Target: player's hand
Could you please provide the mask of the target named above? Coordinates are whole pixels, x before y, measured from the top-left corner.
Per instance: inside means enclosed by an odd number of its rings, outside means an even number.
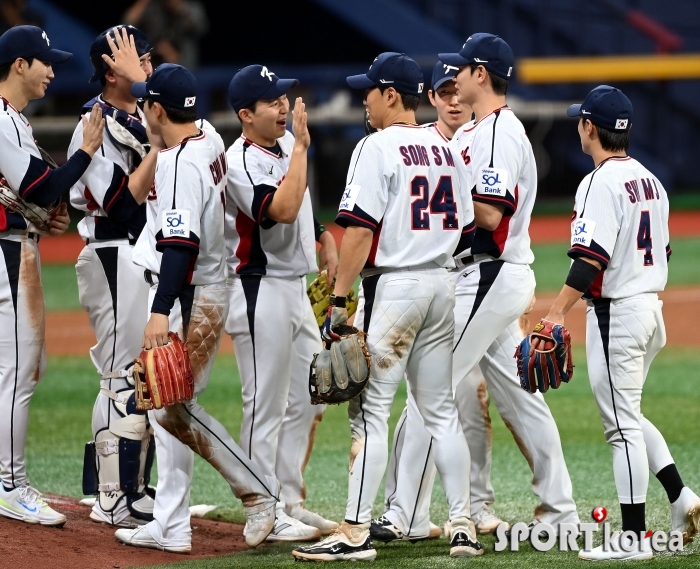
[[[50,235],[55,236],[62,235],[68,229],[70,222],[70,217],[68,213],[67,203],[63,202],[52,212],[49,224],[50,230]]]
[[[323,325],[321,333],[322,339],[328,342],[332,342],[340,339],[340,336],[333,331],[333,329],[343,324],[346,324],[348,317],[347,309],[330,305],[328,309],[326,319]]]
[[[83,142],[80,148],[92,157],[102,144],[104,135],[104,126],[105,122],[102,116],[102,110],[99,104],[95,103],[92,108],[89,118],[86,116],[82,116],[83,134]]]
[[[295,146],[298,145],[304,150],[309,148],[311,141],[307,124],[308,118],[302,98],[298,97],[295,101],[294,108],[292,112],[293,119],[292,124],[293,133],[295,137]]]
[[[164,149],[166,147],[162,135],[155,135],[151,129],[150,125],[147,125],[147,134],[149,141],[151,145],[151,152],[157,152]]]
[[[336,243],[334,237],[329,231],[326,231],[321,234],[320,239],[321,247],[319,251],[319,270],[327,269],[328,281],[330,285],[334,281],[338,266],[338,255]]]
[[[169,317],[166,315],[158,313],[152,313],[145,329],[142,346],[145,349],[151,349],[155,347],[167,345],[170,341],[169,334]]]
[[[134,35],[129,35],[126,27],[121,28],[112,30],[115,38],[116,39],[112,39],[112,34],[107,34],[106,38],[112,51],[112,57],[103,53],[102,58],[105,62],[115,74],[123,77],[132,82],[139,82],[146,81],[147,77],[146,73],[141,67],[141,63],[135,45]]]

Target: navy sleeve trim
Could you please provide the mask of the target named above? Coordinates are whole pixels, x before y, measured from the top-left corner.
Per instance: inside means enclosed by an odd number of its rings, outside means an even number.
[[[266,217],[268,207],[271,203],[277,188],[269,185],[253,185],[253,200],[251,208],[255,221],[264,229],[268,229],[275,226],[277,222]]]
[[[18,191],[20,197],[41,207],[47,207],[65,194],[69,192],[71,188],[81,177],[91,162],[91,158],[85,151],[78,149],[64,165],[56,169],[52,169],[41,159],[31,155],[29,165]]]
[[[374,232],[380,224],[373,218],[356,205],[355,205],[352,211],[341,210],[338,214],[335,221],[340,226],[346,228],[351,225],[366,227]]]
[[[495,196],[479,194],[475,192],[473,192],[472,198],[474,202],[482,203],[494,206],[500,206],[505,208],[504,212],[504,216],[513,215],[516,209],[516,199],[510,191],[506,191],[506,196]]]
[[[181,237],[172,237],[164,238],[161,230],[156,235],[156,251],[163,252],[170,247],[175,247],[186,248],[198,253],[200,240],[198,236],[191,232],[189,238]]]
[[[575,259],[581,257],[586,257],[601,263],[603,271],[607,268],[610,260],[610,257],[606,251],[598,244],[593,239],[590,246],[588,247],[578,244],[571,247],[567,254],[570,258]]]
[[[476,232],[476,225],[474,221],[473,221],[463,228],[461,236],[457,246],[452,256],[457,256],[466,250],[472,247],[474,239]]]
[[[158,287],[151,308],[151,312],[160,314],[169,315],[183,287],[187,282],[197,255],[190,250],[184,248],[168,247],[163,253],[160,269]]]
[[[103,208],[108,216],[120,222],[128,222],[133,214],[139,206],[128,188],[129,177],[124,172],[118,165],[114,164],[113,175],[109,186],[105,194]]]

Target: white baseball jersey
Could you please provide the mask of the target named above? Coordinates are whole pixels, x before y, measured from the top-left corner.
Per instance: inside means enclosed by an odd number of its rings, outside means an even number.
[[[85,212],[85,216],[77,225],[82,239],[101,240],[126,238],[135,240],[139,235],[145,221],[145,211],[140,211],[131,223],[121,223],[107,216],[118,206],[123,192],[128,192],[128,175],[136,169],[133,151],[114,142],[106,130],[103,143],[94,156],[92,162],[79,181],[70,189],[70,204],[77,209]],[[67,154],[69,158],[79,149],[83,141],[83,125],[81,119],[76,126]],[[146,125],[145,116],[138,107],[136,113],[130,117]],[[100,103],[106,104],[100,95]],[[90,112],[84,115],[89,118]]]
[[[191,248],[197,253],[195,264],[188,276],[187,284],[203,285],[220,283],[226,281],[226,273],[224,249],[224,218],[226,175],[227,169],[225,147],[221,137],[213,130],[205,129],[198,135],[160,152],[157,159],[155,179],[156,200],[148,199],[147,223],[134,248],[133,257],[134,262],[156,274],[160,272],[163,245],[174,244]]]
[[[336,223],[345,227],[350,224],[366,227],[375,232],[367,267],[400,268],[425,264],[433,262],[445,268],[454,267],[453,255],[463,231],[470,232],[474,230],[473,204],[466,183],[465,172],[446,142],[421,126],[405,124],[396,124],[360,140],[351,159],[345,190],[340,205]]]
[[[49,173],[49,166],[42,160],[41,155],[34,138],[32,128],[28,120],[5,99],[0,96],[0,149],[0,173],[6,180],[9,187],[27,201],[31,201],[31,193],[44,179]],[[11,223],[9,228],[26,229],[26,224],[22,227],[14,227]]]
[[[275,147],[270,149],[259,146],[242,135],[228,150],[228,195],[225,227],[229,275],[244,274],[254,274],[278,277],[303,276],[318,270],[316,261],[315,228],[310,196],[307,188],[296,220],[291,224],[278,223],[266,217],[265,212],[288,170],[295,137],[287,131],[283,137],[279,138]]]
[[[537,173],[533,151],[522,124],[508,107],[502,107],[483,118],[478,122],[470,121],[456,132],[450,144],[453,153],[463,160],[469,175],[469,187],[474,201],[505,208],[501,222],[493,232],[477,227],[471,254],[487,254],[510,263],[529,264],[535,260],[531,250],[528,229],[536,195]]]
[[[670,250],[668,223],[669,207],[667,194],[659,180],[637,161],[630,157],[611,157],[604,161],[582,180],[577,190],[572,225],[571,249],[568,254],[573,258],[582,256],[599,261],[605,270],[600,273],[586,294],[586,298],[624,298],[643,293],[662,291],[666,285]]]
[[[421,126],[425,129],[441,138],[445,143],[449,143],[450,139],[444,135],[439,128],[436,120],[435,122],[427,123]]]

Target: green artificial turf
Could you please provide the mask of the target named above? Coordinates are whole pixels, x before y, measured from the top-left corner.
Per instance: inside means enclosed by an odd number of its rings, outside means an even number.
[[[88,358],[53,357],[32,401],[27,455],[30,479],[42,491],[80,497],[83,445],[89,439],[91,409],[98,387],[98,378]],[[577,369],[575,381],[546,396],[557,421],[581,519],[589,522],[592,507],[606,505],[614,529],[619,529],[620,520],[612,474],[611,459],[587,379],[585,358],[581,349],[574,350]],[[700,415],[700,353],[692,349],[665,348],[657,358],[649,374],[642,404],[643,412],[664,434],[686,484],[700,490],[700,437],[697,426]],[[347,472],[350,438],[345,405],[329,407],[317,433],[315,448],[305,474],[308,491],[308,507],[332,519],[342,520],[347,488]],[[483,539],[488,551],[484,557],[467,561],[449,559],[446,540],[415,544],[378,545],[377,567],[455,567],[464,565],[488,567],[588,567],[571,552],[536,553],[528,544],[519,552],[494,553],[492,537]],[[493,484],[496,491],[496,510],[505,520],[530,522],[537,501],[530,491],[531,473],[492,404],[493,438]],[[240,385],[233,355],[218,356],[208,390],[198,400],[238,438],[241,415]],[[215,470],[197,456],[191,502],[220,505],[210,517],[243,522],[243,510],[231,494],[230,489]],[[218,559],[186,560],[172,566],[187,569],[290,566],[292,544],[281,544]],[[647,506],[648,526],[652,529],[669,529],[669,507],[662,487],[651,476]],[[700,545],[693,544],[682,554],[657,556],[653,561],[634,566],[693,567],[700,565]],[[433,492],[432,521],[442,524],[448,515],[442,490],[437,483]],[[392,428],[405,400],[405,389],[401,386],[392,412]],[[375,514],[381,514],[382,494],[377,498]]]
[[[566,255],[569,246],[565,243],[533,245],[535,260],[533,267],[537,281],[537,293],[555,292],[560,290],[567,275],[570,261]],[[47,310],[68,310],[81,308],[78,298],[77,282],[74,265],[49,264],[42,266],[42,277]],[[688,238],[674,240],[672,261],[669,266],[669,286],[700,284],[700,238]]]

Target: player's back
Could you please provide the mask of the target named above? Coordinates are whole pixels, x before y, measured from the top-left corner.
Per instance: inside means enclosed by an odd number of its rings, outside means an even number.
[[[445,141],[421,126],[405,124],[395,124],[379,132],[371,135],[359,142],[351,160],[345,192],[339,208],[338,223],[342,225],[355,224],[374,230],[374,239],[368,262],[369,266],[385,268],[400,268],[434,263],[444,267],[454,267],[452,256],[459,241],[463,227],[473,222],[473,211],[470,197],[464,182],[464,174]]]
[[[605,268],[585,296],[592,298],[600,297],[616,299],[663,290],[667,280],[670,251],[668,221],[669,209],[666,191],[656,177],[636,160],[630,157],[613,157],[604,161],[581,182],[577,191],[575,210],[572,222],[572,245],[569,255],[573,257],[581,255],[598,260]]]

